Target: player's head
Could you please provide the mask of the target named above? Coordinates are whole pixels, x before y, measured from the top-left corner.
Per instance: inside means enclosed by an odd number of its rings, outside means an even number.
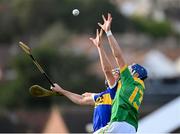
[[[133,76],[138,75],[136,76],[142,80],[145,80],[147,77],[147,73],[146,69],[142,66],[138,64],[131,64],[133,65],[129,65],[128,67],[130,71]]]
[[[118,81],[120,77],[120,72],[119,68],[114,68],[112,71],[113,77],[114,77],[116,81]]]
[[[115,68],[111,70],[113,71],[112,72],[113,76],[117,82],[120,78],[120,72],[119,68]],[[105,82],[106,87],[108,87],[108,83],[106,79]]]

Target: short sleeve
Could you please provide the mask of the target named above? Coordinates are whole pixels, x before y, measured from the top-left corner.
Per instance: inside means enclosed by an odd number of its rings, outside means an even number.
[[[95,103],[96,99],[100,96],[100,93],[96,94],[94,94],[96,93],[92,94],[92,97]]]
[[[124,85],[125,85],[134,81],[133,77],[130,72],[127,65],[125,65],[121,70],[121,81],[123,84]]]

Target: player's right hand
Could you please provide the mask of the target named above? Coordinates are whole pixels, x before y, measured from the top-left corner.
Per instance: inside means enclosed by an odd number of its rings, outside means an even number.
[[[105,24],[98,23],[98,24],[106,33],[111,30],[111,27],[112,17],[110,13],[108,13],[108,15],[107,20],[103,14],[102,16],[104,23]]]
[[[55,92],[61,92],[62,88],[57,84],[55,83],[53,84],[54,86],[53,88],[51,85],[50,89]]]

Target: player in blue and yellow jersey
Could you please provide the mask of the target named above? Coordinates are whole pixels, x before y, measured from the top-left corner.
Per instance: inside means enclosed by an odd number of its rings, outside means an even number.
[[[138,126],[138,111],[142,101],[145,88],[144,83],[144,81],[147,77],[147,72],[145,68],[138,64],[135,64],[128,66],[124,59],[122,55],[122,51],[113,35],[111,31],[111,25],[112,19],[111,14],[108,14],[107,20],[103,14],[102,18],[103,17],[104,24],[102,24],[98,23],[99,26],[105,31],[108,38],[109,44],[112,51],[114,57],[121,71],[120,70],[121,80],[121,87],[118,87],[113,103],[112,107],[112,111],[110,123],[105,127],[101,129],[100,133],[136,133]]]
[[[101,39],[102,33],[102,28],[99,34],[98,28],[96,32],[96,37],[95,39],[91,38],[90,39],[97,48],[99,53],[100,60],[103,72],[104,72],[106,80],[108,85],[106,90],[105,91],[98,94],[93,95],[93,99],[95,103],[94,113],[93,120],[93,127],[95,131],[96,131],[103,127],[110,121],[111,111],[112,102],[115,96],[116,90],[119,85],[121,85],[117,82],[119,79],[120,74],[119,70],[115,69],[111,72],[112,68],[112,66],[104,50]]]
[[[103,71],[108,84],[108,86],[106,90],[100,93],[89,93],[87,92],[81,95],[75,93],[69,92],[70,91],[64,89],[57,84],[53,84],[56,86],[51,88],[53,89],[52,90],[61,94],[65,96],[71,100],[73,102],[80,105],[90,105],[94,106],[93,125],[94,132],[98,131],[100,128],[106,126],[109,121],[110,121],[111,113],[111,107],[113,100],[114,99],[117,87],[121,86],[120,85],[120,82],[118,82],[120,75],[119,76],[120,72],[117,69],[112,72],[112,68],[113,68],[106,54],[102,45],[101,37],[103,32],[97,29],[96,34],[96,38],[90,38],[90,39],[92,42],[97,48],[99,54],[101,65]]]
[[[121,85],[120,81],[119,83],[115,82],[114,86],[111,87],[107,86],[107,89],[104,91],[100,93],[93,95],[93,99],[95,103],[93,119],[93,127],[96,133],[99,131],[96,131],[103,127],[107,125],[107,124],[110,120],[111,114],[112,103],[116,93],[116,91],[119,85],[120,87]],[[112,71],[114,75],[114,77],[116,77],[117,82],[119,79],[119,73],[120,75],[119,69],[118,71],[117,69]]]

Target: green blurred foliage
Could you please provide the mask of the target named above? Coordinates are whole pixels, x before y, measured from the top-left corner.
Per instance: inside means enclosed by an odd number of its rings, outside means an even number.
[[[58,45],[63,45],[63,43],[65,43],[71,36],[70,30],[69,32],[66,28],[65,28],[63,24],[58,22],[59,23],[55,23],[47,28],[45,32],[44,30],[44,33],[40,35],[39,40],[39,44],[42,45],[49,45],[47,44],[53,45],[60,46]]]
[[[149,18],[135,17],[134,18],[133,16],[132,21],[135,26],[136,30],[140,31],[149,35],[156,38],[165,37],[171,34],[172,34],[173,31],[171,25],[168,21],[160,21],[160,22],[153,20]]]
[[[91,92],[95,92],[100,91],[100,89],[104,88],[102,80],[98,79],[95,75],[90,74],[87,70],[88,70],[88,66],[91,62],[83,55],[75,55],[70,51],[64,51],[64,53],[60,53],[57,48],[49,45],[44,45],[33,50],[33,55],[45,71],[50,77],[53,81],[60,84],[64,88],[76,93],[82,93],[87,91]],[[35,66],[29,56],[24,53],[21,53],[12,59],[12,64],[13,68],[17,71],[17,78],[15,81],[9,82],[9,84],[3,86],[0,92],[3,96],[0,100],[1,107],[15,108],[22,107],[26,108],[33,107],[49,107],[53,103],[59,103],[63,104],[63,102],[68,101],[63,98],[58,97],[54,97],[37,98],[30,96],[29,91],[29,87],[34,84],[38,84],[48,89],[50,88],[50,84],[48,82]]]
[[[83,0],[85,1],[79,0],[1,0],[0,3],[0,42],[3,42],[5,44],[10,44],[16,39],[21,37],[25,37],[34,36],[42,34],[48,29],[54,25],[60,24],[72,33],[87,33],[94,32],[94,29],[98,28],[97,22],[102,22],[102,18],[101,15],[103,14],[107,15],[108,12],[112,13],[113,21],[112,28],[114,32],[122,32],[136,29],[134,30],[141,32],[143,32],[156,37],[166,36],[170,34],[171,32],[170,24],[167,22],[156,22],[152,20],[144,18],[137,18],[131,19],[127,18],[120,14],[116,6],[109,1],[101,0]],[[75,8],[79,8],[80,12],[79,16],[73,16],[71,11]]]
[[[95,1],[97,0],[84,0],[86,1],[78,0],[37,0],[33,0],[27,1],[21,0],[17,0],[12,2],[12,6],[15,13],[18,17],[20,25],[22,26],[22,30],[24,31],[28,31],[33,32],[35,29],[35,32],[40,31],[41,31],[46,28],[47,25],[50,25],[56,21],[58,21],[63,22],[66,27],[77,32],[83,32],[88,30],[92,31],[93,28],[97,26],[97,18],[101,18],[101,14],[103,13],[107,13],[109,11],[118,13],[117,12],[116,8],[108,1],[101,0]],[[72,14],[72,10],[77,7],[80,11],[80,15],[78,17],[74,17]]]
[[[7,45],[7,44],[11,43],[15,36],[16,36],[16,32],[18,31],[18,26],[16,18],[13,13],[12,8],[9,6],[8,1],[3,0],[3,1],[1,0],[0,3],[0,42]]]
[[[110,12],[112,13],[115,20],[113,26],[114,32],[122,31],[126,30],[127,25],[129,24],[127,19],[120,14],[117,9],[110,1],[98,0],[84,0],[86,1],[78,0],[22,0],[9,0],[5,1],[0,1],[0,16],[1,14],[0,22],[1,20],[0,27],[0,33],[3,34],[0,38],[0,42],[11,43],[18,38],[23,37],[35,36],[43,33],[49,29],[49,26],[53,26],[55,24],[60,23],[69,31],[76,33],[94,32],[94,29],[98,28],[97,22],[102,22],[102,18],[101,15]],[[80,11],[80,15],[76,17],[72,15],[72,10],[77,7]]]

